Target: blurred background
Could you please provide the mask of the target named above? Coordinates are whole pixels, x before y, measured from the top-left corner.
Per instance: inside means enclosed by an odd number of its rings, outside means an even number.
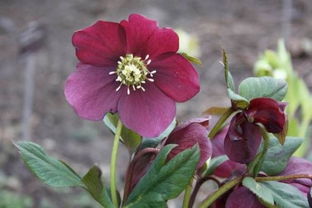
[[[65,79],[74,69],[77,62],[71,42],[71,37],[74,31],[92,24],[98,19],[117,21],[127,18],[130,13],[139,13],[157,20],[161,26],[169,26],[186,32],[185,37],[199,42],[200,50],[195,53],[204,63],[197,67],[201,77],[201,92],[189,102],[178,105],[178,121],[201,115],[206,108],[213,106],[229,106],[224,83],[222,66],[218,63],[221,59],[221,49],[225,49],[228,53],[231,71],[236,81],[252,75],[255,62],[266,49],[276,49],[278,39],[283,37],[292,58],[294,68],[300,78],[304,80],[308,89],[312,90],[312,0],[241,0],[237,1],[225,0],[97,0],[0,0],[0,171],[0,208],[45,208],[74,207],[78,208],[97,207],[86,194],[77,189],[67,189],[53,190],[42,184],[26,169],[11,141],[29,140],[39,143],[52,155],[71,164],[82,175],[95,163],[100,165],[106,178],[109,176],[108,162],[110,158],[112,136],[102,122],[95,123],[79,119],[65,101],[63,87]],[[119,157],[119,173],[123,173],[128,159],[127,151],[123,148]]]

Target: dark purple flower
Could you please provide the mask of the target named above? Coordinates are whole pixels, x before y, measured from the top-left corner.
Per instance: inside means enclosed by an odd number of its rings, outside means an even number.
[[[129,165],[127,170],[125,184],[124,194],[125,198],[127,197],[130,192],[131,194],[131,192],[135,186],[139,181],[146,173],[159,152],[159,149],[153,148],[147,148],[142,150],[141,150],[135,154],[134,158]]]
[[[256,98],[251,100],[249,105],[247,109],[235,115],[231,120],[229,129],[224,142],[224,146],[225,152],[231,160],[241,163],[248,163],[252,161],[256,154],[261,143],[262,136],[261,131],[259,124],[263,125],[268,132],[273,133],[281,134],[285,131],[286,125],[286,116],[284,112],[286,104],[281,102],[276,101],[270,98]]]
[[[208,119],[194,119],[180,125],[169,135],[167,140],[165,141],[165,145],[170,144],[177,144],[177,146],[169,153],[168,158],[170,159],[172,158],[181,152],[187,149],[192,147],[197,144],[199,145],[200,153],[200,160],[197,166],[198,169],[203,166],[207,159],[212,156],[212,146],[210,140],[208,140],[208,130],[207,132]]]
[[[234,175],[242,175],[247,170],[246,165],[232,161],[233,160],[227,160],[220,165],[215,169],[214,174],[215,175],[219,177],[226,178],[230,177]],[[213,150],[213,152],[212,157],[216,157],[218,156],[225,155],[224,146],[224,141],[228,131],[229,126],[227,126],[217,133],[217,135],[212,139],[211,139]]]
[[[261,143],[261,139],[262,137],[260,128],[256,125],[247,121],[247,120],[243,113],[237,113],[233,118],[230,124],[229,129],[224,141],[224,149],[226,153],[230,160],[241,163],[249,163],[255,156]]]
[[[290,158],[286,167],[283,171],[283,172],[278,175],[284,176],[291,175],[299,175],[301,174],[312,175],[312,163],[309,161],[302,158],[299,158],[294,157]],[[296,187],[302,192],[306,195],[309,191],[312,186],[312,180],[309,178],[302,178],[298,179],[294,179],[285,181],[282,182],[288,183]]]
[[[258,200],[256,196],[250,191],[246,188],[241,186],[231,192],[226,201],[226,203],[225,208],[265,208]]]
[[[72,41],[76,49],[76,54],[80,62],[77,66],[76,71],[72,73],[66,81],[65,90],[66,99],[80,117],[91,120],[101,120],[107,112],[118,113],[121,120],[126,127],[133,130],[146,137],[155,137],[165,130],[172,121],[176,112],[175,102],[185,102],[199,92],[199,81],[197,72],[185,58],[177,53],[179,47],[177,34],[171,29],[158,27],[157,22],[136,14],[131,14],[128,20],[124,20],[119,23],[99,21],[89,27],[74,33]]]

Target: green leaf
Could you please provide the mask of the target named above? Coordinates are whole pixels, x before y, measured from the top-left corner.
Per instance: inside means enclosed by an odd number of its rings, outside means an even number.
[[[277,206],[277,207],[284,208],[308,208],[309,206],[307,199],[298,189],[288,184],[274,181],[268,181],[266,182],[262,182],[260,183],[270,190],[273,196],[274,201]]]
[[[261,170],[268,174],[269,175],[276,175],[283,171],[287,165],[288,161],[291,156],[301,144],[304,141],[300,138],[292,137],[286,137],[286,140],[283,146],[280,144],[277,138],[271,136],[270,141],[269,148],[265,156],[262,166]]]
[[[275,79],[271,77],[251,77],[242,81],[240,85],[239,86],[239,94],[243,97],[249,100],[260,97],[267,97],[272,98],[279,101],[283,100],[287,92],[287,83],[283,80],[279,79]]]
[[[168,153],[176,146],[174,145],[165,145],[160,152],[156,158],[148,171],[139,182],[133,190],[125,204],[127,208],[145,207],[149,207],[154,204],[160,207],[166,207],[165,202],[170,199],[176,198],[185,188],[189,183],[195,171],[196,166],[199,160],[199,150],[198,146],[195,146],[182,152],[177,155],[172,159],[166,163]]]
[[[97,166],[93,166],[82,179],[81,181],[85,184],[86,188],[86,189],[96,201],[100,203],[103,207],[108,208],[113,208],[114,206],[106,189],[105,189],[101,179],[101,175],[102,175],[101,171]]]
[[[274,201],[272,193],[267,187],[260,183],[257,183],[254,179],[250,177],[247,177],[243,179],[242,184],[258,197],[265,205],[270,206],[274,206]]]
[[[129,129],[124,126],[122,128],[121,135],[121,139],[124,144],[128,149],[130,152],[134,152],[136,149],[140,144],[142,139],[140,135]],[[106,126],[115,134],[116,130],[117,123],[119,118],[117,114],[115,114],[107,113],[104,118],[104,120],[103,120]]]
[[[202,62],[200,61],[201,60],[195,57],[191,56],[184,52],[183,52],[181,53],[180,54],[189,61],[195,64],[202,64]]]
[[[164,132],[161,133],[158,137],[150,138],[146,138],[144,137],[140,146],[140,149],[143,149],[149,147],[156,147],[164,138],[168,137],[171,132],[173,131],[177,124],[176,119],[174,119]]]
[[[227,90],[229,98],[231,99],[232,105],[234,105],[234,107],[240,109],[244,109],[248,107],[249,105],[249,101],[245,98],[236,93],[232,90],[228,88]]]
[[[18,142],[16,145],[20,153],[23,160],[27,166],[42,182],[54,187],[66,187],[77,186],[84,187],[80,180],[80,176],[71,168],[63,162],[53,158],[49,156],[44,152],[43,148],[36,144],[32,142]]]
[[[228,160],[228,157],[225,155],[222,155],[215,157],[210,160],[209,165],[207,169],[207,170],[204,171],[202,175],[205,176],[207,176],[213,174],[213,173],[217,167],[223,163],[224,162]]]

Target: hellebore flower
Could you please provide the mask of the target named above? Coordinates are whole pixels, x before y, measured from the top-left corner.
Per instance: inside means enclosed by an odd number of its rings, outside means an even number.
[[[221,164],[215,169],[214,174],[215,175],[219,177],[226,178],[228,178],[235,175],[242,175],[247,170],[246,165],[232,161],[233,160],[227,160]],[[212,158],[223,155],[225,155],[224,146],[224,140],[229,128],[229,126],[225,126],[221,131],[220,130],[212,140],[211,138],[212,147],[213,151]]]
[[[235,115],[232,119],[226,137],[224,141],[224,148],[225,152],[231,160],[241,163],[249,163],[255,156],[261,143],[262,134],[261,133],[261,128],[259,124],[264,126],[267,131],[271,133],[281,133],[285,131],[286,125],[286,116],[284,112],[286,104],[281,102],[278,102],[273,99],[269,98],[256,98],[252,100],[251,99],[249,107],[245,110]]]
[[[71,74],[65,83],[65,93],[66,99],[80,117],[90,120],[102,120],[107,112],[118,113],[123,124],[128,128],[146,137],[156,137],[172,122],[176,112],[175,102],[185,102],[199,92],[199,81],[198,74],[191,64],[182,56],[177,53],[179,42],[177,34],[171,29],[158,27],[157,22],[137,14],[131,14],[128,20],[123,20],[119,23],[100,21],[84,29],[74,33],[72,41],[76,49],[76,54],[80,62],[77,66],[76,71]]]
[[[165,142],[165,145],[170,144],[177,144],[177,146],[171,150],[168,156],[168,159],[172,159],[176,155],[185,150],[192,147],[197,144],[199,145],[200,153],[200,159],[197,165],[197,169],[200,169],[204,165],[208,158],[212,157],[212,145],[210,141],[207,136],[208,134],[207,125],[208,127],[208,119],[193,119],[179,126],[170,134]]]

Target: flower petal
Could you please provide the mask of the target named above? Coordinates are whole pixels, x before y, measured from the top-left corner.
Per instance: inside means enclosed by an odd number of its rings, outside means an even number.
[[[256,196],[246,188],[244,187],[240,187],[236,189],[235,189],[229,196],[227,200],[225,208],[265,208],[258,200]]]
[[[263,124],[269,133],[278,133],[282,132],[285,126],[286,121],[286,117],[284,111],[285,107],[285,103],[278,102],[273,99],[269,98],[256,98],[252,100],[251,100],[247,112],[246,110],[246,115],[254,120],[254,122]]]
[[[239,113],[233,117],[230,124],[229,129],[225,138],[224,143],[224,148],[225,152],[230,159],[236,162],[242,163],[244,164],[250,162],[255,156],[261,143],[262,136],[261,134],[260,127],[252,123],[249,123],[244,116],[243,113]]]
[[[214,172],[214,175],[219,176],[217,177],[227,178],[234,175],[242,175],[245,171],[246,173],[246,165],[242,164],[229,160],[227,160],[217,167]],[[228,131],[228,126],[226,126],[220,131],[218,133],[213,139],[211,139],[213,150],[213,157],[222,156],[220,155],[225,155],[224,148],[224,140],[226,135]]]
[[[178,144],[178,146],[176,147],[169,153],[168,158],[170,159],[172,158],[181,152],[198,144],[200,149],[200,160],[196,168],[200,168],[205,163],[207,159],[211,157],[212,153],[212,146],[210,141],[207,136],[208,132],[204,122],[203,125],[199,119],[199,122],[191,122],[193,123],[185,122],[188,123],[186,126],[183,123],[183,128],[178,128],[178,130],[174,130],[168,137],[168,138],[165,143],[165,145],[170,144]]]
[[[121,120],[126,127],[136,132],[145,137],[155,137],[160,135],[169,125],[173,120],[176,113],[176,109],[175,102],[164,94],[152,83],[148,83],[143,86],[147,90],[144,92],[140,90],[132,91],[130,95],[124,93],[119,102],[118,106],[118,110]]]
[[[108,75],[109,70],[102,67],[96,67],[89,65],[79,64],[76,71],[71,74],[68,78],[65,84],[65,95],[68,102],[75,110],[78,115],[83,118],[90,120],[102,120],[106,112],[116,112],[118,100],[121,92],[116,93],[115,89],[119,86],[114,80],[113,76]]]
[[[124,20],[120,23],[124,28],[126,32],[127,42],[127,53],[131,53],[136,56],[140,56],[144,59],[147,54],[153,61],[153,58],[161,54],[169,52],[176,52],[179,47],[179,41],[178,36],[172,29],[166,28],[162,28],[158,27],[157,22],[138,14],[133,14],[129,16],[129,21]]]
[[[157,72],[155,75],[155,83],[162,91],[173,99],[179,102],[183,102],[190,99],[198,93],[200,89],[198,73],[197,72],[189,61],[188,61],[182,56],[178,54],[168,54],[164,56],[151,63],[150,70],[156,70]]]
[[[282,173],[280,174],[281,176],[294,175],[304,174],[311,175],[312,173],[312,163],[306,159],[293,157],[288,161],[288,163],[286,167]],[[312,185],[312,180],[308,178],[299,178],[301,179],[297,179],[285,181],[282,182],[290,183],[290,184],[295,186],[300,190],[305,193],[307,193],[307,192]]]
[[[120,24],[111,22],[97,21],[96,23],[82,30],[75,32],[72,38],[72,42],[76,49],[76,54],[78,58],[82,63],[89,64],[96,66],[116,66],[118,60],[121,55],[125,55],[126,44],[125,35],[124,31]]]

